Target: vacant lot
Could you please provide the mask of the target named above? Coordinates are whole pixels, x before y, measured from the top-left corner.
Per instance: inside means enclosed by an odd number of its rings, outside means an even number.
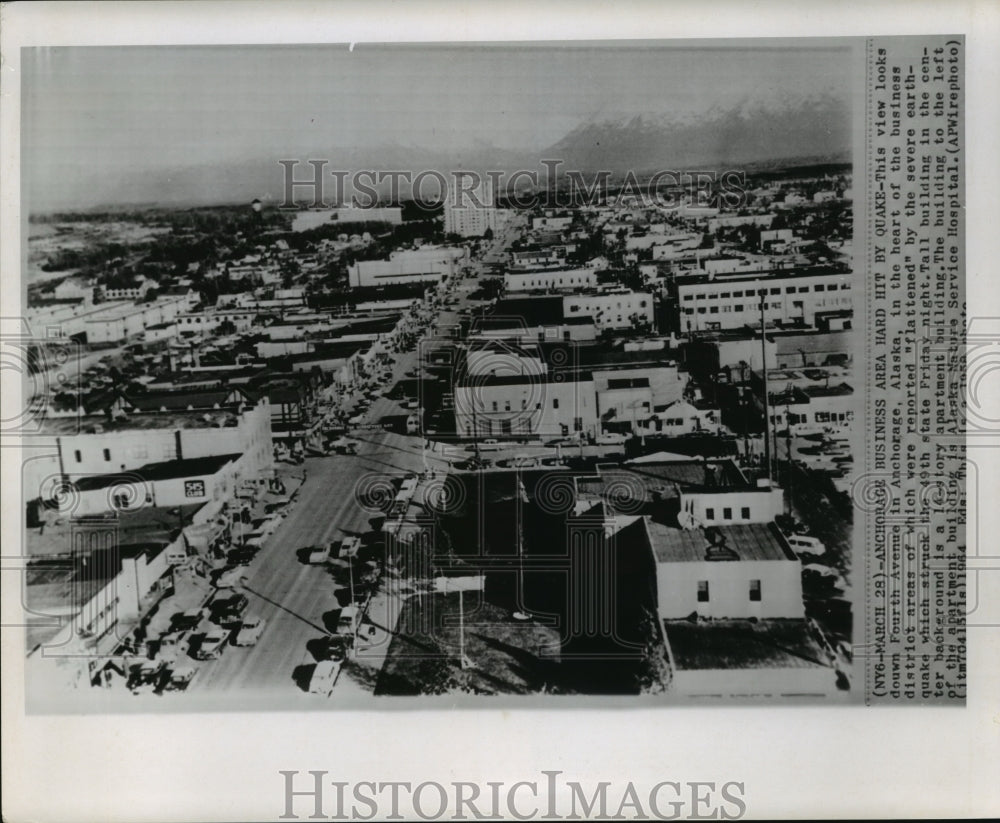
[[[391,695],[492,694],[527,694],[550,690],[562,690],[557,682],[559,643],[555,630],[530,621],[516,622],[506,610],[484,601],[480,592],[465,592],[463,601],[465,624],[465,657],[470,665],[463,669],[460,664],[459,593],[436,594],[408,600],[404,608],[384,666],[378,679],[376,694]]]

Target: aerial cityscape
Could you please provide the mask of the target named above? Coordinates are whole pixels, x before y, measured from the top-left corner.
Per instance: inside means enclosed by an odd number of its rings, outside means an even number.
[[[852,694],[852,499],[856,420],[851,145],[831,139],[838,112],[832,93],[798,89],[760,101],[711,99],[676,122],[593,106],[580,124],[564,105],[527,174],[523,148],[497,142],[474,157],[445,142],[451,165],[416,154],[408,165],[384,162],[406,186],[336,187],[326,167],[345,169],[344,153],[276,153],[252,188],[155,200],[152,188],[83,206],[85,186],[44,198],[38,185],[26,219],[24,368],[30,405],[23,474],[27,703],[87,710],[210,705],[334,708],[393,698],[634,696],[684,704],[747,700],[836,701]],[[450,184],[461,167],[472,184],[421,189],[419,168]],[[698,94],[727,87],[726,77],[708,76]],[[806,83],[783,63],[774,76]],[[536,100],[527,119],[547,116]]]

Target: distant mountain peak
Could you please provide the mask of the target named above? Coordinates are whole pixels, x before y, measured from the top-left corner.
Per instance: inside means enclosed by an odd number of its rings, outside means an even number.
[[[688,168],[699,165],[714,167],[731,163],[764,161],[777,158],[836,155],[850,149],[851,111],[845,101],[830,93],[797,95],[786,90],[765,88],[758,94],[743,96],[698,112],[691,108],[677,108],[668,112],[630,113],[601,112],[583,122],[546,150],[546,154],[562,158],[567,169],[576,168],[585,171],[608,169],[613,171]]]

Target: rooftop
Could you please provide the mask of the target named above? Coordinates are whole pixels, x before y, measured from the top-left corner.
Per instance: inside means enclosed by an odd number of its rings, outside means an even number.
[[[734,560],[767,561],[788,560],[795,561],[795,557],[773,524],[745,524],[709,527],[705,529],[683,529],[676,525],[670,525],[657,519],[646,518],[649,539],[656,561],[660,563],[705,561],[709,549],[726,549],[735,554]]]
[[[175,411],[132,414],[127,417],[112,419],[101,417],[54,417],[43,419],[42,425],[45,432],[54,436],[70,436],[80,434],[97,433],[99,426],[101,432],[145,430],[219,428],[220,418],[227,417],[223,412],[208,413],[204,411]],[[225,425],[230,425],[227,418]]]
[[[629,464],[621,467],[617,466],[606,470],[599,466],[595,475],[575,477],[578,494],[602,496],[607,485],[620,483],[624,477],[630,489],[645,488],[649,501],[658,496],[675,497],[677,490],[703,490],[707,488],[730,489],[734,490],[754,488],[747,482],[732,459],[720,460],[688,459],[658,463]]]
[[[537,385],[545,383],[561,383],[584,382],[592,380],[594,376],[590,370],[568,369],[562,369],[557,371],[537,374],[488,375],[484,374],[472,376],[457,383],[458,386],[492,387],[501,386],[528,385]]]
[[[151,463],[129,472],[86,476],[75,480],[74,484],[79,491],[92,491],[106,488],[119,484],[133,483],[139,480],[153,482],[179,478],[204,476],[214,474],[227,464],[238,460],[242,455],[238,453],[233,454],[174,460]]]
[[[703,273],[679,274],[676,278],[678,287],[688,286],[710,282],[725,285],[734,283],[786,279],[793,279],[822,276],[831,276],[838,275],[846,277],[851,276],[851,272],[841,267],[831,266],[811,266],[805,267],[776,269],[769,267],[765,269],[754,271],[742,271],[730,273],[720,272],[714,275]]]
[[[755,622],[743,620],[720,620],[697,622],[682,620],[664,620],[664,631],[677,670],[805,668],[829,667],[825,653],[811,635],[806,621],[793,619],[774,619]]]

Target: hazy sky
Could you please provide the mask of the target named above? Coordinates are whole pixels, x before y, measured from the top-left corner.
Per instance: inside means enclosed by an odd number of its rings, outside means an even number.
[[[131,174],[146,170],[302,156],[341,148],[395,144],[449,152],[483,141],[504,148],[537,150],[552,144],[584,120],[633,114],[696,114],[715,105],[729,106],[747,98],[811,95],[822,91],[846,98],[848,57],[841,50],[718,50],[641,46],[495,46],[480,44],[473,47],[417,46],[289,46],[24,49],[23,53],[22,146],[27,187],[38,199],[50,199],[53,187],[82,187],[95,174]]]

